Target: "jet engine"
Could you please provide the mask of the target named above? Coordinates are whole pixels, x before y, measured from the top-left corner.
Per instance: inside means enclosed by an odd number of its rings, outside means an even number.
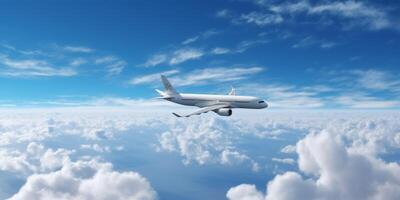
[[[232,110],[227,108],[223,108],[219,109],[214,111],[214,112],[221,116],[231,116],[232,114]]]

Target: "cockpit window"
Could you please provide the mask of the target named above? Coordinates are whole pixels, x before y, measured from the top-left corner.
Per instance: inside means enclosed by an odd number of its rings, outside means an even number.
[[[264,101],[260,101],[257,103],[266,103]]]

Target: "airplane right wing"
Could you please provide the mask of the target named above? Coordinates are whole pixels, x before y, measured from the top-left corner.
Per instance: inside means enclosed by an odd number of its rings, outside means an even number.
[[[199,110],[187,115],[182,116],[178,114],[174,113],[173,114],[177,117],[188,117],[194,115],[200,115],[200,114],[215,110],[223,108],[226,108],[230,106],[228,105],[212,105],[214,106],[210,106],[199,109]]]

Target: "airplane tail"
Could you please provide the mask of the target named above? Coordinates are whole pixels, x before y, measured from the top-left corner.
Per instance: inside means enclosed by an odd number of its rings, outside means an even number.
[[[166,77],[163,75],[161,75],[161,80],[164,86],[165,90],[165,92],[160,92],[162,91],[157,90],[158,93],[163,96],[162,94],[172,96],[180,94],[173,88],[173,87]]]

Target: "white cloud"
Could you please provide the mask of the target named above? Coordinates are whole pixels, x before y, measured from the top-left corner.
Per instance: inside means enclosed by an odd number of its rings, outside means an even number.
[[[284,20],[282,16],[275,14],[265,13],[255,12],[255,11],[247,14],[243,14],[238,22],[243,21],[247,23],[253,23],[259,26],[264,26],[274,24],[278,24],[283,22]]]
[[[364,27],[371,30],[376,30],[398,28],[391,20],[388,12],[384,9],[378,7],[367,2],[349,0],[347,1],[330,1],[314,3],[310,3],[310,1],[304,0],[295,1],[280,3],[268,2],[261,0],[262,1],[256,0],[255,3],[260,6],[262,11],[253,11],[247,14],[242,14],[241,17],[233,20],[234,23],[239,23],[243,22],[255,24],[259,26],[263,26],[277,24],[287,21],[294,21],[306,20],[308,19],[301,14],[305,14],[309,16],[319,16],[323,19],[333,19],[336,18],[343,21],[340,23],[346,27],[343,28]],[[324,23],[323,20],[320,22]]]
[[[217,17],[223,18],[227,18],[231,17],[231,11],[227,9],[225,9],[217,11],[216,16]]]
[[[240,42],[236,48],[235,53],[242,53],[248,50],[248,49],[257,45],[264,44],[268,43],[268,41],[264,40],[247,40]]]
[[[173,77],[172,80],[174,84],[179,86],[190,85],[196,85],[213,83],[218,82],[226,82],[231,81],[242,80],[248,78],[252,75],[256,74],[265,70],[265,68],[261,67],[231,67],[233,68],[225,67],[215,67],[213,68],[206,68],[192,71],[182,76],[178,77]]]
[[[152,200],[157,198],[156,193],[146,179],[136,172],[118,172],[113,170],[111,163],[100,163],[94,160],[89,161],[79,161],[66,163],[60,170],[44,174],[35,174],[30,176],[20,190],[10,198],[10,200],[27,199],[80,199],[84,200],[95,199],[101,199],[105,200],[112,199]]]
[[[95,59],[95,63],[98,64],[105,64],[113,62],[117,60],[118,60],[118,58],[114,56],[102,56],[104,57],[99,57]]]
[[[196,36],[189,38],[183,41],[182,44],[185,45],[195,42],[199,39],[199,36]]]
[[[252,170],[255,172],[259,171],[260,167],[259,164],[246,155],[241,153],[237,151],[234,151],[226,149],[222,151],[220,160],[221,164],[228,165],[241,164],[246,162],[250,162],[252,167]]]
[[[104,146],[104,147],[98,144],[83,144],[79,147],[81,147],[81,149],[88,149],[101,153],[107,152],[107,153],[111,152],[111,150],[109,146]],[[118,148],[117,146],[117,150],[123,150],[123,146],[121,149],[120,145]]]
[[[88,47],[80,46],[66,46],[62,48],[66,51],[67,51],[75,53],[90,53],[95,51],[95,50]]]
[[[60,168],[65,163],[70,161],[69,156],[74,152],[61,148],[56,150],[50,149],[45,149],[43,145],[32,142],[27,145],[25,152],[23,152],[16,150],[0,149],[0,160],[3,162],[0,162],[0,170],[4,171],[17,172],[23,174],[28,174],[38,172],[46,172],[54,170]]]
[[[312,38],[314,37],[312,37],[310,36],[306,37],[302,39],[298,42],[291,46],[294,48],[301,48],[310,46],[316,43],[316,41]]]
[[[193,48],[183,48],[185,49],[181,49],[174,51],[169,61],[170,66],[171,65],[174,65],[182,63],[189,60],[197,59],[201,58],[204,54],[202,50]]]
[[[27,55],[47,55],[47,54],[40,50],[24,50],[18,49],[15,47],[11,45],[7,44],[1,44],[1,46],[7,49],[15,52],[20,54]]]
[[[184,158],[183,163],[187,165],[193,162],[203,165],[207,163],[220,163],[224,165],[236,165],[244,163],[248,165],[254,171],[259,171],[259,164],[248,156],[236,150],[231,144],[231,138],[235,133],[236,127],[229,126],[228,122],[224,120],[220,120],[216,118],[203,118],[199,116],[197,121],[187,121],[183,122],[178,121],[169,128],[170,130],[163,133],[159,136],[159,140],[158,151],[178,152]]]
[[[80,66],[87,63],[88,61],[85,59],[81,58],[77,58],[73,60],[70,62],[71,67],[72,66]]]
[[[286,164],[288,164],[292,165],[296,163],[296,161],[294,159],[290,158],[272,158],[271,160],[275,162]]]
[[[283,148],[281,150],[282,153],[295,153],[296,151],[296,146],[292,145],[288,145]]]
[[[195,42],[201,39],[208,39],[210,37],[215,35],[219,33],[218,31],[212,29],[201,33],[201,34],[191,37],[187,39],[182,42],[182,45],[187,45]]]
[[[362,87],[367,88],[365,89],[382,90],[393,90],[395,91],[400,89],[400,81],[395,77],[393,77],[393,73],[392,73],[385,71],[373,69],[370,69],[366,70],[354,70],[349,73],[354,74],[358,76],[357,83]]]
[[[108,74],[109,75],[117,75],[121,73],[126,66],[127,64],[127,62],[123,60],[118,60],[117,62],[108,64],[106,67]]]
[[[162,74],[170,77],[172,84],[176,86],[195,85],[208,84],[218,82],[225,82],[245,79],[252,75],[261,72],[266,68],[260,67],[237,67],[233,68],[225,67],[215,67],[213,68],[207,68],[196,70],[191,71],[180,75],[178,70],[172,70],[150,74],[134,78],[129,81],[130,84],[142,84],[158,82],[160,81],[160,75]]]
[[[8,57],[0,54],[0,62],[5,68],[0,70],[0,74],[4,76],[73,76],[78,74],[74,69],[65,67],[63,68],[56,68],[46,61],[42,60],[26,59],[11,59]]]
[[[346,107],[353,108],[369,108],[373,109],[382,108],[395,108],[400,106],[400,101],[398,100],[392,100],[379,98],[362,93],[358,92],[359,93],[353,92],[355,93],[345,93],[332,98],[331,101],[333,101],[336,103]]]
[[[211,53],[214,54],[218,55],[222,54],[226,54],[231,52],[231,50],[226,48],[217,47],[213,49],[212,48]]]
[[[167,61],[168,60],[168,56],[165,54],[157,54],[155,55],[154,55],[143,64],[143,66],[148,67],[152,67],[163,63]]]
[[[61,76],[74,76],[79,74],[82,72],[90,72],[106,71],[108,76],[120,74],[127,65],[127,62],[115,56],[99,56],[92,54],[88,57],[82,57],[82,55],[77,53],[91,53],[95,51],[89,47],[69,46],[65,46],[65,47],[55,44],[48,47],[33,51],[26,51],[20,50],[12,46],[6,45],[6,49],[9,49],[13,51],[6,51],[0,52],[0,75],[4,76],[23,77],[38,77]],[[102,71],[97,68],[83,68],[83,65],[97,65],[103,67]]]
[[[145,75],[131,79],[129,82],[131,84],[137,84],[152,83],[158,81],[160,81],[160,77],[161,75],[170,76],[176,74],[180,73],[179,72],[178,70],[168,70],[170,71],[165,71],[152,74]]]
[[[400,196],[400,167],[398,163],[387,163],[376,157],[359,151],[355,151],[353,147],[347,147],[342,141],[342,137],[326,130],[322,130],[319,134],[311,133],[297,143],[297,152],[299,156],[298,164],[301,172],[311,176],[311,178],[304,179],[298,172],[286,172],[277,176],[268,183],[266,192],[265,199],[280,199],[284,200],[295,199],[398,199]],[[247,191],[243,192],[241,199],[246,199],[245,194],[249,194],[249,198],[259,193],[255,188],[247,185],[240,185],[232,188],[228,191],[241,191],[241,188],[247,187]]]
[[[108,75],[111,76],[120,74],[124,69],[126,67],[127,63],[126,61],[119,58],[115,56],[102,56],[104,57],[99,57],[94,60],[94,63],[98,65],[104,65]]]
[[[230,200],[264,200],[264,195],[256,189],[255,185],[246,184],[242,184],[240,185],[232,188],[231,187],[227,193],[226,197]]]
[[[239,92],[243,91],[242,93],[250,94],[265,97],[269,103],[270,107],[277,108],[314,108],[323,107],[326,102],[319,96],[320,92],[315,91],[305,88],[297,87],[293,85],[271,84],[266,85],[252,84],[243,84],[242,86],[237,88]]]
[[[186,47],[184,48],[178,49],[171,52],[161,53],[156,54],[152,56],[144,63],[139,66],[142,66],[147,67],[151,67],[159,65],[164,63],[170,65],[176,65],[191,60],[200,59],[205,53],[200,49],[190,47]]]

